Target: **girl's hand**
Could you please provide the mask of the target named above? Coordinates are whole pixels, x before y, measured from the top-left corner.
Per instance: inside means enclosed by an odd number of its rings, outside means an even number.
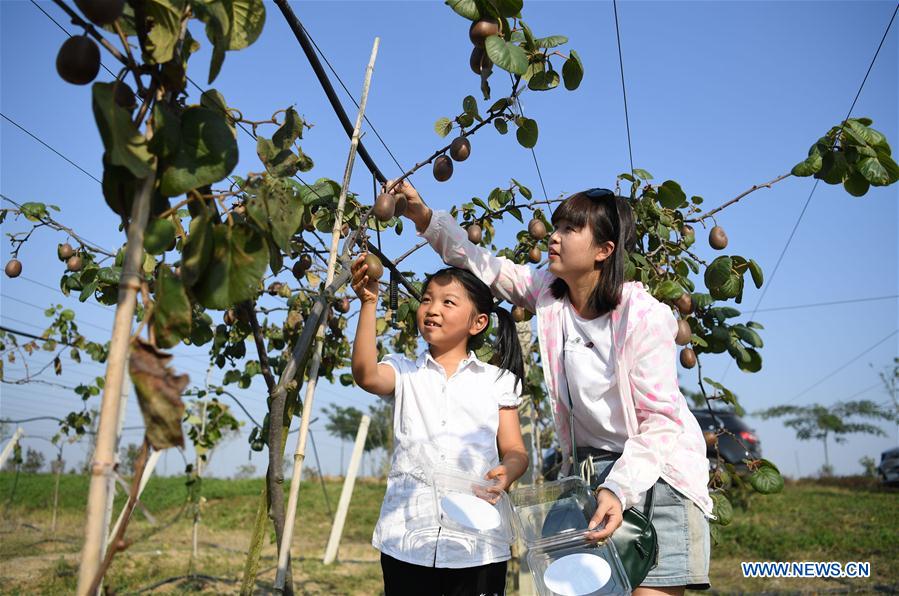
[[[418,232],[424,232],[429,225],[432,213],[430,208],[426,206],[415,188],[407,180],[403,180],[394,185],[390,192],[393,194],[402,193],[407,197],[407,207],[404,215],[414,223]],[[391,187],[395,180],[388,180],[385,186],[385,190]]]
[[[368,266],[364,261],[367,253],[361,253],[353,263],[351,267],[352,277],[351,286],[363,304],[368,303],[376,304],[379,291],[379,287],[378,280],[372,280],[366,273]]]
[[[588,524],[588,531],[586,535],[587,540],[593,542],[603,540],[611,536],[616,529],[620,526],[623,520],[623,513],[621,503],[616,495],[608,489],[602,488],[597,492],[597,499],[598,503],[596,512]],[[602,524],[603,528],[595,529]]]
[[[479,494],[479,496],[492,504],[496,504],[499,499],[502,492],[507,490],[511,484],[509,477],[508,471],[505,465],[500,464],[489,471],[485,476],[486,479],[491,479],[496,481],[495,485],[486,489],[486,494]]]

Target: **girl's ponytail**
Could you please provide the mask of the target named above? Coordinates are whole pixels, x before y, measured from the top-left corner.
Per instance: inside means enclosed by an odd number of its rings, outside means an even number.
[[[496,340],[493,346],[494,352],[494,364],[500,368],[510,371],[516,377],[516,385],[521,382],[521,388],[524,388],[524,370],[522,352],[514,320],[507,310],[496,304],[491,311],[497,316]]]

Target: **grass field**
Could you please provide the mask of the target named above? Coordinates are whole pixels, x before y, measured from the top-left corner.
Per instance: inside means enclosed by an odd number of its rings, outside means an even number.
[[[747,511],[738,511],[732,524],[724,529],[723,542],[713,548],[711,579],[715,593],[896,593],[899,589],[899,491],[881,488],[875,481],[858,478],[788,483],[782,494],[751,499]],[[153,478],[146,490],[143,501],[160,524],[153,528],[138,511],[127,535],[135,543],[116,558],[105,585],[117,593],[236,593],[262,480],[205,479],[203,485],[204,502],[197,560],[191,560],[191,512],[183,508],[187,494],[182,478]],[[62,475],[57,532],[51,533],[53,477],[49,475],[20,475],[12,502],[13,474],[0,474],[0,562],[0,594],[66,594],[74,591],[88,479],[79,475]],[[358,481],[343,536],[338,565],[324,566],[321,562],[331,523],[320,484],[304,483],[300,490],[300,513],[292,550],[295,558],[294,578],[299,594],[380,594],[381,582],[378,553],[368,545],[384,491],[384,483]],[[740,561],[870,561],[871,579],[743,579]],[[267,593],[274,577],[275,550],[270,541],[264,549],[257,592]],[[339,499],[341,480],[325,481],[332,508]]]

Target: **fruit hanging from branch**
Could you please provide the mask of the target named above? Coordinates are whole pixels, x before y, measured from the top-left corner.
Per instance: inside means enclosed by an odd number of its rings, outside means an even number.
[[[57,253],[58,257],[60,261],[66,261],[76,253],[73,248],[69,243],[58,244]]]
[[[535,240],[539,241],[544,239],[547,235],[547,230],[545,224],[540,219],[534,218],[528,224],[528,232]]]
[[[396,217],[400,217],[405,214],[408,204],[408,200],[405,194],[401,193],[395,193],[395,199],[394,214]]]
[[[440,182],[444,182],[450,179],[453,173],[453,164],[451,159],[445,155],[440,155],[435,159],[433,167],[433,174],[435,179]]]
[[[460,136],[453,140],[450,146],[450,155],[453,160],[459,162],[465,161],[469,157],[471,150],[470,141],[465,137]]]
[[[528,253],[528,257],[531,262],[536,264],[540,262],[542,258],[542,252],[538,246],[533,246]]]
[[[676,344],[682,346],[688,344],[692,337],[692,331],[689,322],[684,319],[680,319],[678,322],[678,328],[675,339]]]
[[[373,212],[376,218],[381,221],[384,222],[388,221],[394,217],[396,204],[396,198],[394,195],[387,193],[380,193],[376,199],[373,208]]]
[[[72,84],[81,85],[87,84],[94,80],[99,72],[101,61],[100,52],[96,43],[86,35],[69,37],[62,45],[57,55],[56,64],[57,71],[61,78]]]
[[[469,37],[472,44],[479,48],[484,48],[487,37],[499,34],[499,26],[497,22],[492,20],[482,19],[472,23],[469,30]]]
[[[77,272],[82,270],[83,266],[83,260],[81,256],[75,254],[69,258],[66,262],[67,269],[71,272]]]
[[[22,263],[17,259],[10,259],[7,263],[5,267],[5,273],[7,277],[12,278],[16,278],[21,274],[22,270]]]
[[[99,26],[110,25],[121,16],[124,8],[125,0],[75,0],[75,4],[90,21]]]
[[[716,250],[723,250],[728,245],[728,239],[723,227],[715,225],[710,231],[709,236],[709,243],[712,248]]]
[[[687,369],[691,369],[695,367],[697,363],[696,353],[690,348],[684,348],[680,353],[680,362],[683,367]]]
[[[481,226],[477,224],[471,224],[467,229],[468,240],[474,244],[480,244],[483,238],[483,234]]]
[[[674,303],[680,313],[685,316],[691,314],[693,311],[693,302],[691,294],[688,292],[684,292]]]
[[[364,262],[368,267],[366,274],[370,280],[378,280],[383,276],[384,268],[380,260],[376,255],[370,253],[365,256]]]

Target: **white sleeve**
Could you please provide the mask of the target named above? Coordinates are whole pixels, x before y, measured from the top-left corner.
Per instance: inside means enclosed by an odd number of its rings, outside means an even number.
[[[509,371],[501,370],[501,376],[495,381],[495,398],[499,408],[505,408],[518,407],[522,401],[521,393],[522,387],[522,383],[516,381],[515,375]]]
[[[390,401],[402,397],[403,380],[407,370],[409,360],[405,355],[393,353],[386,355],[378,364],[389,366],[395,370],[395,386],[393,394],[387,394],[379,396],[383,399]]]

